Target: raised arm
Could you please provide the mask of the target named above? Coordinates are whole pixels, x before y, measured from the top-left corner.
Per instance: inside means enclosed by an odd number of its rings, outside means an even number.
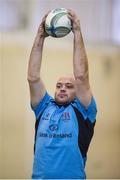
[[[74,39],[73,56],[73,68],[74,74],[76,85],[76,95],[80,100],[85,107],[87,108],[88,104],[89,105],[92,95],[89,82],[89,76],[88,61],[86,53],[85,48],[81,31],[80,26],[80,22],[78,18],[75,13],[71,10],[69,10],[69,16],[72,21],[73,29]]]
[[[40,74],[42,58],[43,47],[45,38],[48,36],[45,31],[44,28],[44,24],[46,17],[48,13],[43,17],[43,18],[41,23],[38,29],[38,31],[32,48],[29,60],[28,69],[28,80],[30,89],[30,93],[31,103],[33,107],[35,107],[43,97],[46,91],[45,88],[44,84],[41,79]]]

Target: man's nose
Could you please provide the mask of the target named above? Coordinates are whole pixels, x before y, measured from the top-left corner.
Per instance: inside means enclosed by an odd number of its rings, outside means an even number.
[[[65,86],[62,86],[60,90],[61,91],[63,92],[67,90],[66,89]]]

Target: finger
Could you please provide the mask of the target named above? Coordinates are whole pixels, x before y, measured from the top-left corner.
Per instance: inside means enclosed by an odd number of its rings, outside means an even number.
[[[73,10],[69,9],[68,8],[68,13],[72,14],[71,15],[75,14]]]
[[[45,15],[46,18],[51,11],[50,9]]]
[[[71,17],[76,18],[77,18],[77,16],[75,12],[71,10],[69,10],[68,13]]]
[[[72,12],[72,9],[66,9],[70,12]]]
[[[46,18],[51,11],[50,9],[44,16],[43,15],[42,21],[45,21]]]
[[[71,20],[73,21],[73,17],[69,14],[66,16]]]

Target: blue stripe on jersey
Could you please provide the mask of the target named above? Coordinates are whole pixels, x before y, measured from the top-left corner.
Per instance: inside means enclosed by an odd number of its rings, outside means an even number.
[[[83,158],[78,144],[79,128],[78,122],[73,108],[71,104],[67,106],[61,106],[59,107],[55,102],[53,98],[51,97],[46,93],[42,100],[40,102],[37,107],[33,108],[33,110],[35,113],[36,119],[37,119],[41,116],[38,128],[36,142],[36,146],[34,159],[33,168],[32,178],[37,179],[69,179],[85,179],[85,170],[84,172],[85,165],[85,161],[86,157]],[[94,120],[93,118],[97,115],[92,116],[89,114],[97,112],[96,111],[96,107],[95,103],[92,102],[89,106],[86,112],[82,105],[77,98],[71,103],[82,113],[85,121],[88,115],[91,121],[95,121]]]

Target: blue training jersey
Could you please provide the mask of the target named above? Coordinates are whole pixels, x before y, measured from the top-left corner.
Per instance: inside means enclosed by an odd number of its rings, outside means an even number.
[[[34,108],[32,107],[36,117],[36,121],[40,120],[37,132],[35,148],[35,152],[33,166],[32,178],[35,179],[86,179],[85,170],[85,164],[87,156],[87,150],[93,134],[93,131],[96,118],[96,104],[94,98],[92,97],[91,101],[87,109],[81,103],[77,97],[69,104],[65,106],[61,106],[57,105],[54,99],[46,93],[45,95],[38,105]]]

